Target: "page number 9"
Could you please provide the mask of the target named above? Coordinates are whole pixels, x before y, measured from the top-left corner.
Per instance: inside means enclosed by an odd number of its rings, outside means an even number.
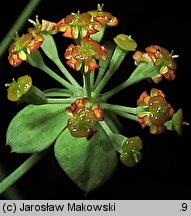
[[[187,211],[187,203],[182,203],[182,207],[181,211]]]

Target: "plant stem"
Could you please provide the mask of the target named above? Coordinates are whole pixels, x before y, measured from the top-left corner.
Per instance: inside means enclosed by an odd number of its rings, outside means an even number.
[[[137,121],[138,123],[138,117],[135,115],[130,113],[126,113],[119,111],[114,111],[116,114],[125,118],[130,119],[134,121]]]
[[[135,115],[138,113],[144,111],[144,107],[137,107],[135,108],[122,106],[118,105],[103,103],[100,104],[103,109],[111,110],[112,111],[116,113],[116,114],[129,119],[136,121],[138,121],[138,117]]]
[[[44,156],[46,151],[42,151],[44,152],[36,153],[32,155],[22,164],[14,171],[9,175],[2,181],[0,183],[0,194],[1,194],[6,190],[12,185],[21,177],[31,168]]]
[[[123,52],[117,45],[115,49],[115,50],[111,59],[110,64],[108,70],[107,70],[105,75],[101,80],[100,82],[95,89],[93,93],[93,97],[97,98],[96,97],[98,96],[105,86],[114,73],[119,67],[121,64],[121,63],[125,57],[127,53],[128,52]]]
[[[14,36],[15,32],[18,32],[22,27],[31,13],[33,13],[35,9],[41,1],[42,0],[31,0],[22,11],[20,15],[16,21],[12,26],[5,36],[0,45],[0,59],[9,45]]]
[[[106,109],[114,111],[118,111],[127,113],[136,114],[140,112],[144,111],[144,108],[140,106],[141,107],[134,107],[136,108],[132,107],[128,107],[119,105],[110,104],[106,103],[102,103],[100,104],[103,109]]]
[[[73,77],[72,75],[71,77],[71,75],[65,67],[60,60],[61,59],[57,59],[54,61],[55,63],[61,71],[70,82],[75,88],[80,89],[82,88],[78,83]]]
[[[44,93],[47,97],[71,97],[73,95],[71,91],[67,89],[57,88],[50,88],[52,89],[48,89],[43,91]]]
[[[44,62],[43,58],[39,50],[36,50],[35,52],[29,55],[28,56],[28,63],[34,67],[38,68],[42,70],[54,79],[60,83],[65,87],[69,89],[73,92],[74,90],[72,85],[68,82],[53,71],[47,66],[46,65]]]
[[[70,82],[74,87],[82,89],[81,88],[81,87],[77,82],[71,75],[67,69],[65,67],[61,61],[59,57],[57,48],[56,44],[52,35],[48,34],[43,34],[44,40],[44,41],[41,46],[41,48],[43,51],[47,56],[50,59],[55,63],[60,70]]]
[[[69,104],[73,103],[76,99],[77,98],[47,98],[47,103],[50,104]]]
[[[16,199],[14,200],[18,199],[16,200],[20,199],[24,199],[23,198],[18,189],[18,188],[13,185],[5,191],[4,195],[5,199]],[[6,173],[4,168],[0,163],[0,181],[6,177]]]
[[[57,74],[45,65],[42,67],[41,68],[42,70],[50,76],[61,84],[68,89],[71,89],[69,90],[73,91],[73,86],[68,82],[62,78]]]
[[[94,84],[95,76],[95,71],[91,71],[90,76],[90,86],[91,92],[94,88]]]
[[[109,137],[110,137],[114,134],[113,133],[112,131],[106,123],[105,121],[99,121],[99,123]]]
[[[108,125],[105,121],[99,121],[100,126],[101,126],[110,139],[112,144],[114,148],[117,152],[121,153],[121,145],[117,145],[119,144],[112,139],[118,134],[114,134]],[[126,137],[125,138],[126,140]]]
[[[111,97],[117,93],[133,84],[134,84],[141,81],[141,80],[157,75],[159,71],[160,70],[151,63],[140,63],[132,73],[130,77],[124,82],[117,86],[111,90],[103,94],[102,98],[104,101],[109,99]]]
[[[97,85],[101,82],[101,80],[104,75],[109,64],[116,46],[114,42],[109,42],[111,41],[107,42],[104,44],[107,48],[108,49],[107,58],[106,60],[101,60],[103,59],[99,60],[100,69],[99,67],[99,70],[98,75],[97,75],[95,83],[94,88],[98,86]]]
[[[86,97],[91,98],[91,94],[90,79],[90,73],[84,73],[83,71],[83,76],[84,86],[86,93]]]

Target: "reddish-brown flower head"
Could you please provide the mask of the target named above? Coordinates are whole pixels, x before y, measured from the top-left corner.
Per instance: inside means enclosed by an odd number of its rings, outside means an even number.
[[[103,111],[99,105],[100,104],[96,104],[92,107],[90,106],[88,98],[79,98],[69,107],[67,109],[68,113],[72,116],[69,120],[68,123],[68,128],[72,136],[77,137],[85,137],[89,139],[90,138],[96,133],[96,122],[99,121],[103,120],[104,116]]]
[[[90,72],[98,68],[99,68],[99,64],[96,62],[96,58],[97,60],[101,59],[106,60],[107,56],[107,48],[103,46],[102,46],[96,41],[90,38],[86,38],[88,37],[81,39],[81,45],[72,45],[74,44],[69,45],[64,54],[65,58],[68,59],[67,64],[73,69],[77,71],[78,71],[83,67],[85,73]]]
[[[168,80],[174,80],[175,78],[175,72],[177,68],[177,65],[174,59],[175,57],[176,59],[177,55],[174,55],[164,48],[156,45],[151,45],[145,49],[146,51],[147,52],[136,51],[133,56],[133,57],[135,60],[135,64],[137,65],[142,62],[150,62],[152,61],[155,66],[159,68],[159,72],[156,76],[152,77],[152,80],[156,83],[160,82],[161,81],[163,76]]]
[[[14,67],[15,67],[19,66],[21,62],[26,61],[27,61],[27,54],[30,54],[40,47],[43,42],[44,38],[40,34],[36,34],[26,33],[28,34],[24,34],[20,37],[17,35],[13,43],[10,45],[9,50],[9,54],[8,59],[10,64]]]
[[[145,110],[137,114],[140,123],[142,127],[149,126],[150,128],[150,132],[153,134],[159,134],[166,130],[166,128],[165,123],[172,118],[174,111],[170,104],[166,102],[165,96],[163,92],[155,88],[154,88],[150,90],[150,95],[148,95],[146,91],[142,93],[137,101],[137,105],[140,106],[144,106]]]
[[[77,37],[83,38],[92,34],[94,34],[98,32],[102,27],[101,23],[97,21],[94,20],[90,14],[86,13],[79,14],[81,13],[79,12],[75,13],[72,13],[61,20],[58,23],[57,27],[58,31],[63,32],[63,36],[75,39],[79,38]]]

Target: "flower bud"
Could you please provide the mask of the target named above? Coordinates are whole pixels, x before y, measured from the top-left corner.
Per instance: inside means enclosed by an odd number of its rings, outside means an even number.
[[[31,104],[35,104],[37,105],[46,103],[47,101],[46,97],[42,91],[36,87],[32,85],[32,80],[30,76],[26,75],[25,76],[19,77],[16,83],[15,79],[13,79],[12,83],[6,84],[7,88],[8,86],[7,93],[8,100],[13,101],[19,103],[25,102]]]
[[[114,39],[114,40],[118,47],[119,47],[123,50],[127,52],[130,51],[135,51],[136,47],[137,47],[137,43],[131,38],[132,37],[124,34],[118,34]]]
[[[120,161],[125,165],[129,167],[132,167],[138,163],[139,163],[142,158],[142,153],[140,151],[142,148],[142,140],[137,136],[129,138],[128,138],[126,142],[123,144],[122,149],[122,153],[120,155]]]

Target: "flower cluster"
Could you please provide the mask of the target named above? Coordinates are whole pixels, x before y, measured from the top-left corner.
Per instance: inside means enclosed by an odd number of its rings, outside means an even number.
[[[98,6],[97,10],[92,10],[85,13],[80,13],[79,11],[76,13],[72,13],[59,21],[58,23],[58,27],[57,27],[60,32],[63,32],[63,36],[75,39],[80,38],[78,37],[83,38],[87,36],[89,36],[98,32],[103,28],[105,28],[105,25],[112,26],[116,26],[118,23],[118,19],[110,13],[105,11],[103,11],[103,3],[102,5],[98,4]]]
[[[105,118],[104,117],[103,111],[99,105],[100,104],[96,104],[91,107],[91,105],[89,102],[88,98],[80,98],[76,100],[70,107],[66,108],[68,112],[68,113],[72,118],[69,119],[68,124],[68,128],[72,136],[77,137],[87,137],[87,139],[90,139],[96,132],[96,125],[97,121],[101,121]]]
[[[69,45],[65,52],[65,58],[68,59],[67,64],[73,69],[77,71],[79,71],[82,67],[83,64],[84,66],[84,70],[83,70],[85,73],[93,71],[98,68],[99,68],[99,64],[96,61],[96,59],[100,60],[101,59],[106,60],[107,56],[107,48],[103,46],[100,46],[98,42],[90,38],[89,38],[86,37],[81,40],[81,45],[72,45],[74,44]]]
[[[9,51],[9,57],[8,57],[10,64],[14,66],[14,67],[19,66],[22,61],[27,61],[27,55],[29,55],[36,50],[41,46],[44,40],[43,34],[55,34],[59,32],[63,32],[63,36],[68,37],[74,39],[78,39],[79,43],[78,45],[69,45],[65,53],[65,58],[68,59],[67,64],[73,69],[79,71],[84,64],[85,72],[89,72],[94,70],[98,68],[99,66],[95,60],[103,59],[105,60],[107,56],[107,49],[103,46],[99,45],[97,41],[89,37],[107,26],[116,26],[118,23],[118,19],[108,12],[103,11],[103,5],[98,4],[98,9],[96,10],[89,11],[85,13],[80,13],[79,11],[76,13],[72,13],[59,21],[57,23],[45,20],[43,20],[41,24],[37,15],[36,17],[36,21],[29,19],[29,22],[34,25],[33,29],[32,27],[28,28],[28,33],[24,34],[20,37],[17,34],[14,41],[10,46]]]
[[[143,111],[138,113],[137,115],[139,119],[139,121],[143,128],[146,126],[150,126],[150,132],[153,134],[159,134],[165,131],[166,129],[165,123],[172,118],[173,114],[174,114],[174,110],[168,102],[166,101],[164,93],[160,90],[154,88],[150,90],[150,95],[147,94],[147,90],[142,93],[137,101],[137,105],[140,106],[144,106],[146,109]]]
[[[136,65],[140,64],[142,62],[153,62],[154,65],[159,68],[159,73],[155,76],[151,77],[154,82],[157,83],[161,81],[163,76],[168,80],[174,80],[175,78],[175,72],[177,68],[177,65],[174,59],[178,56],[177,55],[173,55],[173,53],[168,53],[170,52],[166,49],[157,45],[151,45],[145,49],[146,51],[147,52],[136,51],[133,56]]]
[[[63,32],[63,36],[75,39],[77,39],[79,36],[83,38],[87,36],[89,36],[96,33],[101,30],[102,26],[100,22],[98,22],[88,13],[81,13],[81,15],[79,11],[76,13],[72,13],[64,18],[58,22],[58,30],[61,32]]]
[[[23,61],[27,61],[27,54],[30,54],[40,47],[43,41],[44,40],[42,35],[41,34],[37,34],[27,33],[28,34],[23,34],[20,38],[17,34],[16,36],[13,43],[10,45],[9,50],[9,57],[8,55],[9,63],[14,67],[16,67],[20,65]]]

